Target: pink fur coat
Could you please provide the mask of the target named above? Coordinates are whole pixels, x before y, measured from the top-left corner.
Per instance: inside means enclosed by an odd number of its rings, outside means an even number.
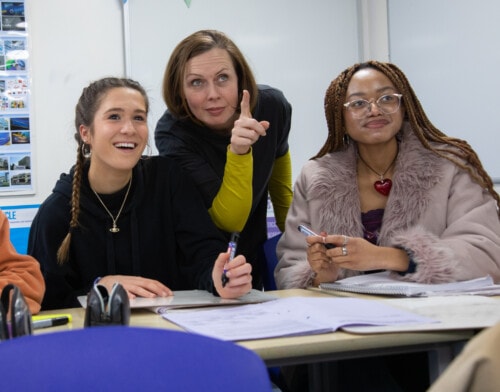
[[[424,148],[407,124],[401,133],[400,150],[397,160],[392,189],[388,199],[379,236],[379,245],[403,248],[412,251],[417,271],[400,278],[406,280],[431,283],[465,280],[490,274],[498,283],[500,279],[500,222],[495,201],[490,194],[473,181],[468,173],[449,161]],[[344,234],[350,236],[363,237],[363,230],[356,174],[356,148],[354,142],[345,151],[328,154],[319,159],[309,161],[303,168],[295,184],[293,201],[286,218],[286,229],[277,246],[278,264],[275,271],[277,287],[281,289],[306,287],[311,284],[312,274],[306,255],[306,243],[304,235],[297,230],[298,224],[305,224],[317,232],[324,231],[330,234]],[[356,271],[342,270],[339,278],[355,275]]]

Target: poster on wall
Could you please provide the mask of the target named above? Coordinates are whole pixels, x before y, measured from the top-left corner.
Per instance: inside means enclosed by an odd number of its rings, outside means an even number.
[[[1,206],[0,208],[9,220],[10,230],[10,241],[18,253],[25,254],[27,253],[27,247],[30,228],[33,220],[38,210],[39,205],[19,205],[15,206]]]
[[[33,193],[31,160],[32,156],[30,117],[30,93],[29,60],[25,14],[25,6],[24,1],[0,1],[1,16],[0,25],[0,196],[5,195]]]

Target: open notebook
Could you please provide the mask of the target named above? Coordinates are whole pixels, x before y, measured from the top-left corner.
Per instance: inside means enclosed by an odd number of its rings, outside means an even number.
[[[389,271],[379,272],[380,273],[365,274],[339,280],[333,283],[323,283],[319,285],[321,289],[327,291],[331,290],[374,295],[386,295],[407,297],[411,297],[443,295],[473,294],[480,295],[500,295],[500,285],[496,285],[490,276],[464,281],[440,284],[426,284],[402,281],[392,276]]]
[[[328,333],[346,326],[403,326],[412,325],[416,330],[419,324],[430,324],[439,323],[439,320],[433,319],[399,308],[386,305],[383,301],[365,300],[357,298],[311,297],[288,297],[262,303],[243,306],[168,311],[161,316],[188,331],[217,338],[224,340],[235,341]]]

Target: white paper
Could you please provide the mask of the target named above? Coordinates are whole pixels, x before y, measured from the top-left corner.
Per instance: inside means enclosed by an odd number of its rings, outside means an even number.
[[[500,322],[500,302],[498,299],[478,296],[444,296],[436,297],[418,298],[409,298],[385,299],[380,301],[392,306],[397,307],[427,317],[439,320],[439,323],[399,326],[379,326],[375,327],[369,326],[348,326],[342,329],[346,331],[354,333],[378,333],[412,331],[425,331],[471,329],[481,329],[492,326]]]
[[[500,285],[495,285],[493,279],[489,276],[463,281],[438,284],[427,284],[404,281],[396,278],[388,271],[370,274],[364,274],[347,278],[331,283],[324,283],[320,285],[320,288],[326,291],[333,290],[369,294],[393,295],[398,296],[428,296],[448,294],[461,294],[465,293],[487,295],[500,295]]]
[[[347,325],[402,325],[420,323],[431,323],[436,321],[380,302],[353,298],[327,298],[289,297],[264,303],[234,307],[181,312],[169,311],[161,315],[166,319],[177,324],[189,331],[221,339],[234,341],[330,332]]]

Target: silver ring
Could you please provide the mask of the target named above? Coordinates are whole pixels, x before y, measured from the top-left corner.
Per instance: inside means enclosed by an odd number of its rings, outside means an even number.
[[[348,254],[346,246],[342,246],[342,256],[347,256]]]
[[[348,241],[348,237],[345,235],[343,235],[343,242],[342,246],[345,247],[347,245]]]

